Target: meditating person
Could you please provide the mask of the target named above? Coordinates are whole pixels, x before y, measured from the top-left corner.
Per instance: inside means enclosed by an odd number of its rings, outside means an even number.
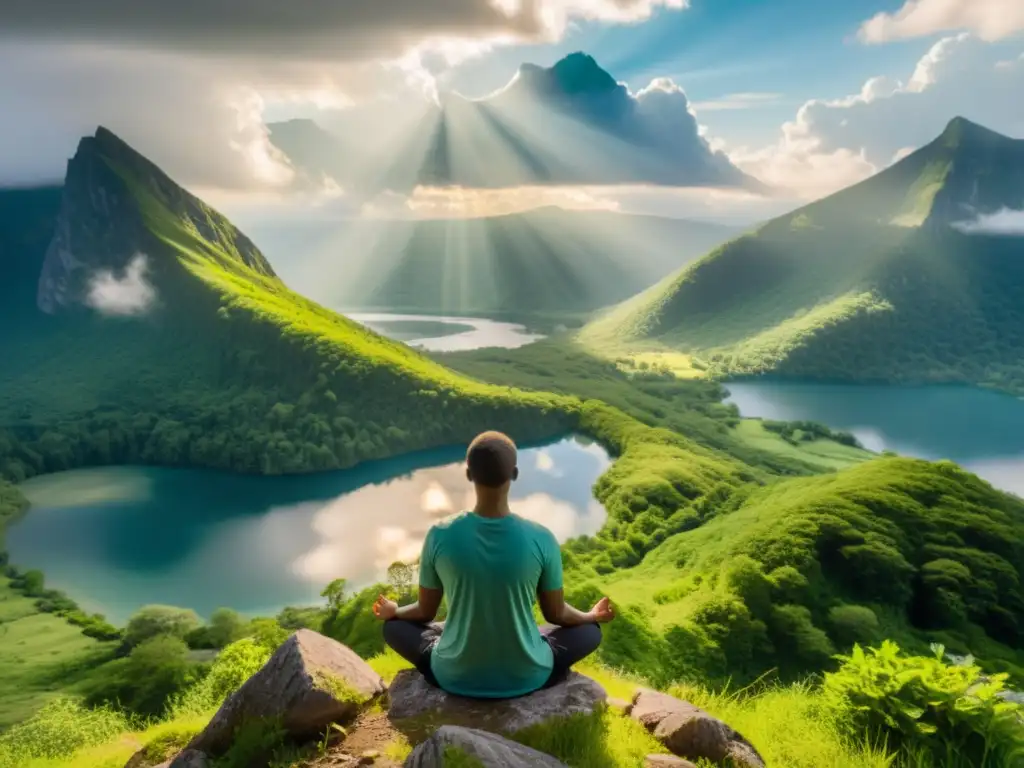
[[[511,513],[508,498],[511,483],[518,478],[516,446],[510,438],[498,432],[485,432],[472,441],[466,456],[467,476],[476,489],[475,509],[434,525],[427,534],[420,559],[418,602],[400,607],[382,594],[374,604],[373,613],[384,622],[383,632],[386,643],[421,672],[428,683],[458,695],[476,698],[513,698],[556,684],[566,678],[571,666],[598,649],[602,635],[599,625],[615,618],[611,603],[604,597],[587,613],[564,602],[561,551],[553,534],[543,526]],[[446,622],[433,622],[444,594],[449,602]],[[549,625],[539,628],[532,613],[536,598]]]

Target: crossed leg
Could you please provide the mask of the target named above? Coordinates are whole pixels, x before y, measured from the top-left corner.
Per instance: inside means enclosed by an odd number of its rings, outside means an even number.
[[[571,627],[545,625],[540,628],[541,635],[552,648],[554,660],[552,671],[543,688],[551,687],[565,680],[572,666],[597,650],[602,639],[602,632],[598,624],[585,624]],[[440,688],[430,668],[430,653],[443,632],[444,622],[435,622],[429,624],[393,619],[384,623],[384,638],[387,645],[416,668],[430,685]]]

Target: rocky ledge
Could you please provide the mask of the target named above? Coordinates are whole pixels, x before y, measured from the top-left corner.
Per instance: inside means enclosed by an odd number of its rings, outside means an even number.
[[[432,731],[439,724],[462,725],[493,732],[512,734],[556,717],[565,717],[580,714],[592,714],[605,704],[607,697],[605,690],[591,679],[572,672],[564,683],[520,698],[503,700],[488,700],[470,699],[449,694],[426,683],[422,675],[413,670],[405,670],[396,676],[389,689],[389,717],[401,731],[409,733]]]
[[[429,686],[416,671],[399,672],[389,689],[378,675],[349,648],[314,632],[301,629],[281,646],[262,669],[229,697],[207,726],[179,755],[155,768],[211,768],[230,747],[240,727],[267,722],[282,728],[286,737],[297,744],[333,735],[341,744],[332,742],[327,754],[304,765],[310,768],[399,767],[385,755],[389,737],[404,735],[415,747],[404,762],[404,768],[441,768],[459,756],[463,764],[491,768],[567,768],[560,760],[512,740],[518,732],[559,718],[600,713],[610,704],[601,685],[575,672],[561,685],[516,699],[487,701],[454,696]],[[623,707],[611,702],[612,711],[634,718],[658,740],[668,753],[647,756],[647,768],[692,768],[700,760],[734,768],[765,768],[758,751],[732,728],[689,703],[643,688]],[[125,768],[148,768],[140,752]]]

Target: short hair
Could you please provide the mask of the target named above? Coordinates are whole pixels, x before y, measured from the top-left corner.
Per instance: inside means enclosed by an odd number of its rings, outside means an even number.
[[[469,472],[474,483],[491,488],[499,488],[514,478],[517,464],[517,449],[515,443],[505,434],[495,431],[488,431],[477,436],[470,445],[467,451],[466,461]]]

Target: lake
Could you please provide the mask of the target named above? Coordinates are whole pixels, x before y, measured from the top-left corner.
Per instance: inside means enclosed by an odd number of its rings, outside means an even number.
[[[543,335],[529,333],[523,325],[481,318],[450,316],[413,315],[405,314],[349,312],[340,311],[348,317],[383,335],[431,352],[456,352],[488,347],[517,348],[542,339]]]
[[[887,450],[928,459],[950,459],[969,469],[998,487],[1024,496],[1024,400],[1012,396],[978,388],[954,386],[903,387],[782,382],[738,382],[726,384],[731,398],[743,415],[779,420],[811,420],[854,433],[866,448],[875,451]]]
[[[116,623],[124,621],[141,605],[159,603],[189,607],[206,616],[222,605],[250,614],[273,615],[283,606],[320,603],[319,592],[334,578],[345,577],[356,587],[382,578],[391,562],[416,560],[426,531],[434,522],[472,506],[472,489],[463,472],[464,447],[451,447],[372,462],[336,472],[278,477],[245,476],[205,470],[129,467],[79,470],[38,477],[21,485],[32,506],[28,514],[9,528],[6,541],[13,561],[25,568],[43,569],[49,586],[64,590],[89,611],[101,612]],[[611,462],[599,445],[574,437],[520,450],[521,476],[512,489],[513,511],[550,528],[560,541],[599,531],[607,512],[593,497],[590,488]]]

